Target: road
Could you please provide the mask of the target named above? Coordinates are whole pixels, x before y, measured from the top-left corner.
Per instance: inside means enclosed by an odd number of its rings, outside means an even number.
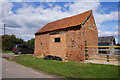
[[[7,59],[2,58],[2,78],[60,78],[58,76],[49,74],[44,72],[35,70],[29,67],[22,66],[22,65],[11,61],[5,60]]]

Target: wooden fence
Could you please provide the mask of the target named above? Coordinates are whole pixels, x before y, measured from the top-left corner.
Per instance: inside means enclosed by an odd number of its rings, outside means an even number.
[[[106,60],[107,62],[112,61],[120,61],[120,46],[86,46],[85,51],[85,59],[88,60]],[[89,53],[88,51],[92,51],[93,53]],[[101,56],[104,56],[104,58],[99,57]],[[102,52],[106,52],[104,53],[100,53],[100,51]],[[97,56],[95,57],[90,57],[92,56]],[[94,52],[95,52],[96,53],[94,53]],[[111,52],[112,52],[112,53],[111,54]]]

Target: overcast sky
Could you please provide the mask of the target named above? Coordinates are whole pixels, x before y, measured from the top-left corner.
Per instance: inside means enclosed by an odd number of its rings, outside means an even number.
[[[20,38],[21,38],[27,41],[28,40],[35,37],[34,33],[36,32],[42,27],[49,22],[50,22],[63,18],[71,16],[78,14],[79,14],[88,10],[93,10],[93,13],[98,30],[99,34],[97,35],[102,36],[114,36],[116,37],[116,41],[118,41],[118,37],[117,39],[118,33],[118,2],[102,2],[96,1],[98,2],[3,2],[1,8],[2,6],[2,11],[0,10],[2,13],[2,23],[5,23],[6,25],[6,34],[13,34]],[[3,29],[1,28],[0,28],[1,31]],[[1,16],[1,13],[0,14]]]

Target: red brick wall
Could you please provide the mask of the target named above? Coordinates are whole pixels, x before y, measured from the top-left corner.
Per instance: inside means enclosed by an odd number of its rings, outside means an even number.
[[[70,61],[84,61],[85,59],[85,40],[87,41],[87,45],[90,46],[97,46],[98,44],[98,33],[97,28],[94,21],[93,15],[91,13],[91,15],[84,25],[82,25],[82,27],[78,30],[76,30],[76,28],[78,29],[78,27],[77,27],[72,30],[68,30],[68,32],[63,34],[59,34],[52,36],[53,35],[49,35],[49,33],[40,35],[36,35],[35,38],[35,55],[37,55],[43,57],[45,55],[51,54],[52,55],[56,55],[62,57],[64,59],[66,59]],[[58,45],[52,41],[55,37],[58,37],[56,36],[61,36],[61,37],[63,41]],[[93,53],[92,51],[88,51],[88,53]],[[65,38],[67,39],[64,39]],[[64,45],[61,45],[62,44]],[[63,47],[60,47],[61,46]],[[64,54],[66,55],[63,55]]]
[[[62,58],[63,60],[66,56],[66,34],[59,34],[55,35],[51,35],[50,38],[50,50],[49,48],[50,52],[49,54],[54,56],[58,56]],[[57,38],[60,37],[60,42],[54,42],[54,38]]]
[[[88,46],[98,46],[98,32],[94,19],[93,15],[91,15],[89,19],[83,27],[86,26],[87,26],[85,31],[86,31],[86,33],[85,37],[88,43]],[[99,52],[90,50],[89,49],[88,54],[92,54],[96,53],[97,54]],[[90,47],[92,48],[87,48],[90,49],[96,49],[98,48],[94,48]],[[92,55],[89,55],[90,58],[92,58]],[[87,24],[88,24],[89,25],[87,25]],[[88,38],[88,36],[89,36],[89,37]]]
[[[40,56],[47,55],[49,52],[50,39],[50,35],[46,34],[42,34],[44,35],[36,35],[35,38],[35,54],[36,56]]]
[[[67,46],[66,50],[67,48],[66,55],[69,61],[79,61],[84,59],[84,55],[83,57],[84,53],[84,50],[83,50],[85,46],[84,45],[84,36],[82,36],[82,32],[84,31],[81,30],[82,28],[80,30],[76,31],[69,31],[67,35],[67,39],[66,44],[67,42]]]
[[[90,46],[98,46],[98,33],[97,28],[94,21],[93,15],[91,15],[84,25],[83,24],[82,28],[79,29],[81,30],[74,31],[76,30],[72,30],[68,32],[67,36],[67,40],[66,44],[67,42],[67,46],[66,50],[67,48],[66,55],[68,59],[68,60],[73,61],[84,61],[85,59],[85,40],[87,41],[87,45]],[[88,51],[88,54],[92,53],[96,53],[98,52],[92,51]]]

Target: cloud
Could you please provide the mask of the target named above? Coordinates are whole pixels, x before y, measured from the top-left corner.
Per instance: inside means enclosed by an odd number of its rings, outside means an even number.
[[[97,26],[101,26],[101,23],[105,21],[114,20],[118,20],[117,17],[118,13],[116,12],[112,12],[109,14],[101,14],[96,12],[98,11],[96,11],[100,5],[100,2],[78,2],[74,3],[67,3],[63,6],[57,5],[54,4],[56,3],[48,3],[48,6],[52,8],[46,8],[45,10],[45,5],[41,4],[35,8],[33,5],[29,5],[26,3],[22,3],[22,8],[20,8],[16,10],[16,15],[12,10],[12,8],[15,6],[11,3],[3,3],[3,7],[2,11],[3,15],[3,23],[6,23],[7,25],[7,34],[14,34],[25,39],[26,40],[27,40],[34,37],[34,33],[40,29],[42,27],[49,22],[50,22],[66,17],[72,16],[78,14],[79,14],[88,10],[92,9],[94,14]],[[106,34],[107,35],[113,34],[110,32],[103,32],[105,33],[100,33],[98,34],[102,35]],[[69,9],[63,12],[62,9],[64,7],[68,7]],[[100,32],[100,28],[99,31]]]
[[[28,27],[14,28],[10,27],[6,27],[7,34],[12,34],[17,35],[17,37],[21,38],[21,37],[25,39],[29,39],[34,37],[34,35],[30,33],[34,33],[34,29],[30,28],[32,29],[31,31]],[[29,32],[29,30],[30,30],[30,31]]]
[[[120,31],[120,26],[116,26],[113,28]]]
[[[118,32],[116,31],[100,31],[99,36],[113,36],[111,35],[116,36],[118,35]]]
[[[75,3],[71,5],[70,4],[70,9],[71,13],[76,14],[78,14],[84,12],[88,10],[92,10],[91,9],[94,11],[97,9],[100,4],[99,2],[79,2]]]
[[[68,4],[67,2],[64,6],[64,7],[68,7],[73,3],[70,2]]]
[[[110,12],[110,14],[106,14],[94,13],[95,19],[97,24],[101,24],[102,22],[107,21],[118,20],[118,12],[117,11],[115,12]],[[99,27],[100,27],[100,26],[99,25]]]
[[[9,2],[6,0],[1,0],[1,2]]]
[[[50,7],[53,7],[53,4],[52,3],[48,3],[49,8]]]
[[[2,11],[2,16],[5,17],[12,16],[13,14],[12,10],[13,4],[12,3],[4,2],[2,4],[2,9],[1,7]],[[7,5],[7,6],[6,7],[6,5]]]
[[[22,0],[3,0],[0,2],[22,2]]]

